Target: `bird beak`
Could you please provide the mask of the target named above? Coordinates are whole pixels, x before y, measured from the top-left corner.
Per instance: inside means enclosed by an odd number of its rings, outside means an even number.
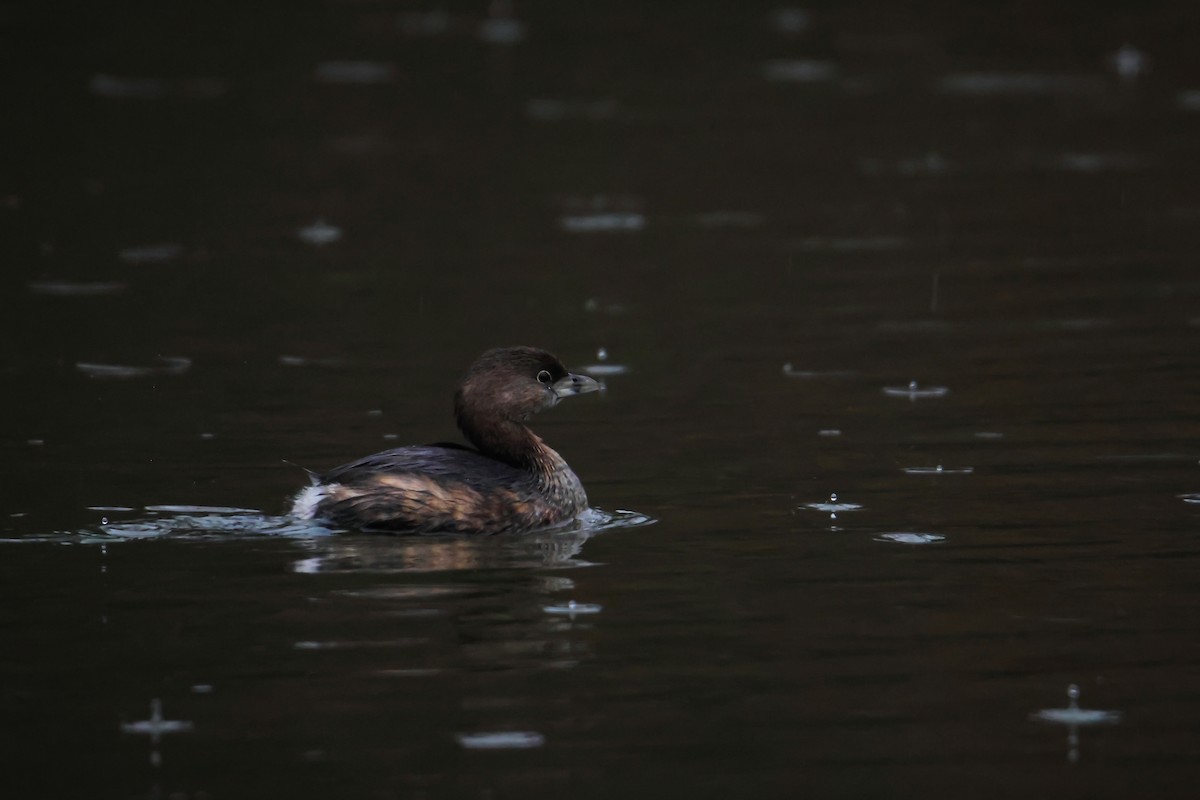
[[[583,394],[600,390],[602,386],[595,380],[589,377],[575,374],[568,374],[552,384],[551,388],[557,400],[574,395]]]

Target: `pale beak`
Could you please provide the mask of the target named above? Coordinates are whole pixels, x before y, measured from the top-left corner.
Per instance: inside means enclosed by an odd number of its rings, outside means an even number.
[[[583,394],[600,390],[602,386],[595,380],[586,376],[569,373],[551,385],[551,389],[558,400],[574,395]]]

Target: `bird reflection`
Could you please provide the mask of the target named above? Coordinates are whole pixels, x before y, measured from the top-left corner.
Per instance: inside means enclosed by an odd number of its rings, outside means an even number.
[[[567,530],[531,535],[464,538],[448,536],[444,537],[342,536],[309,540],[303,544],[314,552],[307,557],[293,562],[293,571],[300,573],[364,572],[389,573],[447,572],[511,568],[588,566],[588,562],[576,559],[592,532]]]
[[[347,535],[316,538],[297,542],[307,553],[292,563],[293,572],[328,579],[333,615],[327,628],[320,627],[324,621],[313,617],[297,647],[306,652],[322,652],[327,659],[340,652],[349,660],[369,648],[384,655],[368,658],[372,675],[410,679],[484,667],[490,670],[563,669],[593,657],[587,632],[603,607],[561,597],[577,588],[572,579],[544,572],[591,565],[580,557],[585,543],[596,531],[580,527],[531,534],[472,537]],[[351,616],[361,619],[364,610],[381,624],[348,637],[343,627],[347,603],[356,604]],[[590,615],[588,624],[552,610],[572,607],[577,615]],[[414,644],[410,647],[387,647],[399,637]]]

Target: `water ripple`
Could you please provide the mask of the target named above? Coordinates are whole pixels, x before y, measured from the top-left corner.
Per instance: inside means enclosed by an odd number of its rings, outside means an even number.
[[[244,539],[252,537],[287,538],[345,543],[340,549],[323,552],[293,564],[295,572],[378,571],[423,571],[497,565],[493,556],[459,558],[443,553],[439,557],[434,544],[462,553],[497,553],[507,566],[550,565],[590,566],[588,562],[575,559],[587,538],[608,531],[655,524],[654,518],[633,511],[590,509],[564,527],[517,535],[474,537],[445,535],[427,536],[344,535],[316,521],[266,514],[249,508],[179,504],[156,504],[144,507],[149,516],[112,520],[106,515],[98,523],[73,531],[54,531],[0,539],[0,543],[100,544],[149,539],[203,540]],[[88,506],[88,510],[121,515],[135,511],[132,507],[113,504]]]

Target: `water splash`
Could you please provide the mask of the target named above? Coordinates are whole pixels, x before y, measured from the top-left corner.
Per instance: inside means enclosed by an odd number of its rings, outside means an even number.
[[[890,542],[912,545],[921,545],[934,543],[944,541],[946,537],[943,535],[930,533],[908,532],[891,532],[881,534],[875,538],[875,541]]]
[[[941,92],[950,94],[980,96],[1025,95],[1078,95],[1101,94],[1107,89],[1105,81],[1100,76],[1073,74],[1000,72],[992,73],[981,72],[977,73],[956,73],[945,76],[937,85]]]
[[[456,734],[455,738],[462,748],[472,750],[531,749],[542,747],[545,742],[545,737],[541,733],[530,731],[497,731],[480,733]]]
[[[1070,684],[1067,689],[1068,705],[1063,708],[1043,709],[1031,714],[1030,718],[1035,721],[1066,725],[1083,726],[1118,723],[1122,716],[1121,712],[1104,710],[1084,709],[1079,707],[1080,688],[1075,684]]]
[[[826,252],[846,254],[882,252],[903,249],[908,243],[905,238],[890,236],[873,236],[832,238],[820,236],[811,236],[793,243],[794,247],[803,252]]]
[[[572,600],[563,605],[552,605],[543,607],[543,611],[548,614],[567,616],[573,620],[576,616],[599,614],[603,609],[603,605],[597,604],[579,603]]]
[[[1122,82],[1132,84],[1151,71],[1151,62],[1149,56],[1132,45],[1127,43],[1108,56],[1107,60],[1110,67],[1117,75]]]
[[[620,364],[606,363],[599,363],[581,367],[580,370],[586,374],[596,377],[606,377],[625,374],[629,371],[628,367]],[[604,346],[597,349],[596,357],[599,362],[606,362],[608,358],[608,351]]]
[[[811,27],[811,18],[808,12],[802,9],[793,7],[778,8],[771,14],[769,19],[771,27],[778,33],[784,35],[797,35],[805,32]]]
[[[907,177],[932,176],[942,176],[954,170],[955,165],[935,150],[924,154],[903,158],[895,161],[879,158],[863,158],[858,163],[859,170],[865,175],[872,176],[895,174]]]
[[[338,358],[314,358],[284,354],[278,357],[278,361],[281,365],[288,366],[313,366],[326,368],[343,366],[345,361]]]
[[[96,74],[89,82],[89,88],[94,95],[116,99],[159,99],[167,95],[169,89],[167,81],[154,78],[140,78],[122,77],[106,74]]]
[[[644,215],[637,213],[597,213],[593,214],[568,215],[560,218],[560,226],[564,231],[574,233],[625,232],[634,232],[642,230],[647,225]]]
[[[118,100],[157,100],[169,97],[180,97],[188,99],[210,100],[222,97],[227,92],[227,86],[222,80],[209,77],[197,77],[171,81],[155,78],[120,76],[101,73],[93,76],[89,81],[89,89],[95,96]]]
[[[694,221],[697,226],[704,228],[736,228],[747,229],[761,227],[764,223],[764,218],[761,214],[739,211],[713,211],[698,214],[694,217]]]
[[[1086,709],[1079,707],[1080,688],[1075,684],[1070,684],[1067,689],[1068,705],[1062,708],[1043,709],[1030,714],[1029,719],[1035,722],[1065,726],[1068,730],[1067,742],[1068,746],[1067,760],[1072,763],[1077,762],[1079,757],[1079,728],[1093,726],[1118,724],[1122,718],[1122,711]]]
[[[829,500],[825,502],[806,503],[803,507],[823,512],[829,513],[831,520],[835,519],[838,513],[855,511],[860,510],[864,507],[863,505],[839,500],[837,493],[831,493]]]
[[[804,380],[845,378],[853,376],[855,373],[848,371],[819,371],[803,370],[795,368],[791,362],[783,364],[782,371],[784,376],[791,378]]]
[[[402,13],[397,20],[398,27],[405,34],[411,36],[437,36],[447,33],[451,27],[451,17],[445,10],[435,10],[427,12],[412,12]]]
[[[67,297],[83,297],[113,295],[123,293],[126,288],[125,284],[118,282],[83,282],[61,281],[37,281],[27,284],[31,293],[50,296]]]
[[[193,723],[189,721],[165,719],[162,712],[161,699],[155,698],[151,700],[151,714],[148,719],[127,723],[122,723],[120,729],[126,733],[149,736],[153,743],[157,743],[162,736],[167,734],[189,732],[193,730]]]
[[[918,399],[945,397],[950,391],[947,387],[939,386],[933,386],[921,387],[916,380],[912,380],[906,387],[890,386],[881,389],[885,395],[893,397],[904,397],[914,402]]]
[[[170,261],[182,255],[183,251],[182,245],[173,242],[167,243],[144,245],[126,248],[119,251],[118,258],[122,261],[130,264],[137,265]]]
[[[190,358],[177,356],[173,357],[160,356],[157,360],[159,366],[136,366],[98,363],[90,362],[80,362],[75,365],[77,369],[89,377],[99,379],[125,379],[157,375],[179,375],[184,373],[193,365]]]
[[[310,245],[319,247],[336,242],[342,237],[342,228],[327,223],[324,219],[319,219],[310,225],[297,229],[296,234],[300,240]]]
[[[932,467],[903,467],[902,471],[907,474],[918,475],[955,475],[970,474],[974,472],[974,467],[952,467],[948,468],[939,464]]]
[[[317,82],[327,84],[383,84],[392,82],[397,74],[394,65],[384,62],[354,61],[332,61],[318,64],[314,70],[314,77]]]
[[[794,60],[782,59],[767,61],[762,68],[762,72],[765,79],[772,82],[797,83],[816,83],[832,81],[838,74],[837,66],[831,62],[826,61],[799,59]]]
[[[526,36],[526,24],[517,17],[511,0],[490,0],[487,17],[477,26],[477,35],[479,39],[494,45],[505,46],[512,46],[523,42]]]
[[[1192,112],[1200,111],[1200,90],[1185,90],[1180,92],[1176,96],[1176,105],[1180,110]]]
[[[331,536],[333,531],[312,521],[299,521],[290,517],[266,515],[256,510],[231,507],[164,504],[145,507],[146,516],[119,519],[111,515],[134,511],[125,506],[95,506],[88,510],[102,510],[106,512],[96,523],[74,531],[59,531],[32,534],[0,539],[1,544],[38,543],[101,545],[131,541],[160,539],[209,541],[231,538],[242,540],[253,537],[279,537],[306,539]]]
[[[620,111],[620,105],[613,99],[589,100],[562,100],[547,98],[537,98],[527,101],[525,108],[526,115],[531,119],[542,122],[585,121],[595,122],[613,118]]]

